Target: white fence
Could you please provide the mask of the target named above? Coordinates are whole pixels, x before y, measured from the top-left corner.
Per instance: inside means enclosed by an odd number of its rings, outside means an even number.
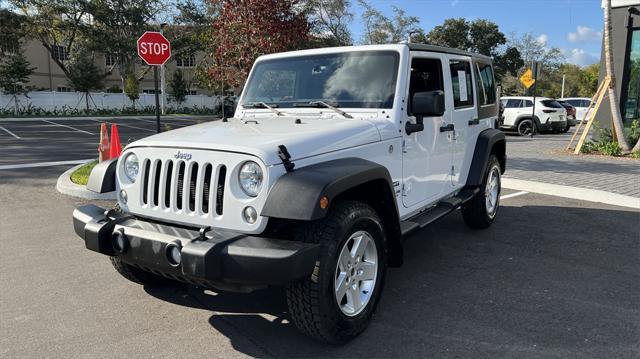
[[[67,108],[82,110],[86,108],[86,103],[83,93],[75,92],[60,92],[38,91],[36,92],[31,92],[27,96],[18,96],[18,100],[20,107],[32,106],[48,110]],[[132,106],[132,101],[123,93],[104,93],[90,93],[89,100],[89,106],[93,109],[97,108],[102,109],[119,109]],[[220,101],[219,96],[194,95],[188,95],[183,103],[179,104],[167,97],[166,107],[185,107],[214,108],[220,105]],[[139,99],[135,101],[136,108],[151,106],[155,106],[155,95],[151,94],[140,94]],[[11,96],[0,94],[0,109],[11,108],[15,106]]]

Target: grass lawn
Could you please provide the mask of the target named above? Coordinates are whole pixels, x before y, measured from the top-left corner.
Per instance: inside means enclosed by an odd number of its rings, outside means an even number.
[[[90,162],[89,162],[80,167],[71,174],[71,181],[77,184],[86,186],[88,182],[90,174],[92,170],[99,161],[95,160]]]

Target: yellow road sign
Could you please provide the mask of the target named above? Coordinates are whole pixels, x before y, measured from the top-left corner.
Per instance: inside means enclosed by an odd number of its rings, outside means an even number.
[[[529,88],[534,84],[536,80],[533,77],[533,73],[531,69],[527,69],[523,75],[519,78],[520,82],[528,89]]]

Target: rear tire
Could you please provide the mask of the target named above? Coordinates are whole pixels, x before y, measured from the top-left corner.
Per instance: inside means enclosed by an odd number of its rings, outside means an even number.
[[[311,276],[289,286],[287,290],[287,301],[292,321],[300,331],[316,340],[333,344],[344,343],[354,338],[366,329],[372,318],[382,291],[387,267],[387,251],[382,223],[376,212],[369,206],[363,203],[352,201],[342,201],[335,204],[326,218],[312,223],[302,231],[300,237],[301,241],[321,244],[320,254],[313,272]]]
[[[462,215],[465,222],[470,228],[477,229],[483,229],[489,227],[495,219],[499,207],[501,187],[501,171],[499,162],[495,155],[491,155],[488,161],[487,167],[480,190],[474,197],[463,205],[461,209]]]
[[[110,261],[117,272],[125,278],[135,283],[144,285],[161,286],[175,284],[176,282],[164,277],[142,270],[124,262],[118,257],[110,257]]]
[[[518,123],[517,127],[517,131],[520,136],[526,136],[531,134],[533,121],[530,119],[523,119]],[[537,125],[536,128],[536,132],[538,132],[537,129]]]

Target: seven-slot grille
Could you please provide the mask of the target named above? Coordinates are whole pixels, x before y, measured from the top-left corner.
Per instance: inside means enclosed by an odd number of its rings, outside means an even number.
[[[216,165],[208,162],[200,163],[193,161],[149,159],[145,159],[142,166],[142,205],[154,209],[169,209],[174,212],[193,213],[204,215],[219,216],[223,214],[223,206],[226,170],[226,165]]]

